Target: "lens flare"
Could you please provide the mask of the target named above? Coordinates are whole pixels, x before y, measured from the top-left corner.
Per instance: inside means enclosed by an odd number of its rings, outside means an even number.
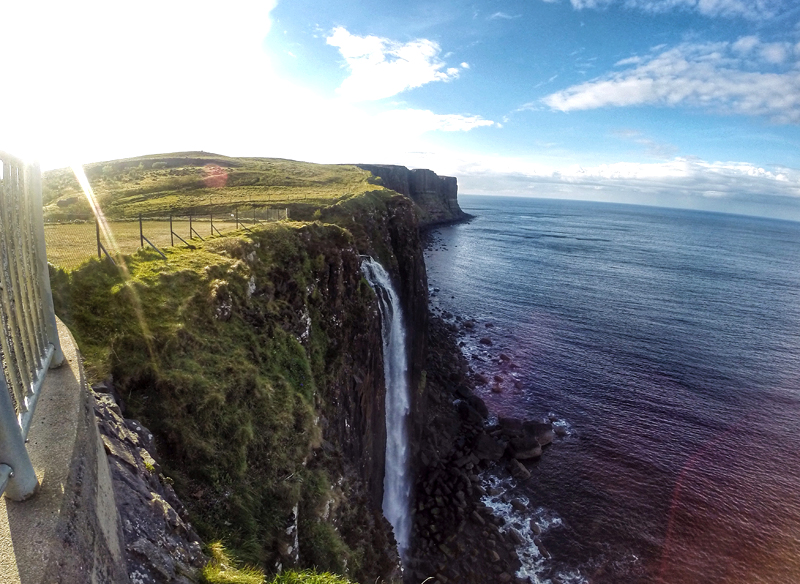
[[[118,267],[126,287],[130,293],[131,302],[142,333],[154,370],[158,371],[158,361],[155,357],[155,353],[152,343],[152,336],[146,321],[141,301],[135,287],[131,285],[131,276],[124,258],[120,251],[113,232],[99,204],[83,168],[81,164],[72,164],[71,168],[91,208],[103,237],[108,247],[107,252],[112,258]]]

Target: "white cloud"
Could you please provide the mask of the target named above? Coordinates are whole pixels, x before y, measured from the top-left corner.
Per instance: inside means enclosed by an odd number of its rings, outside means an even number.
[[[510,15],[506,13],[502,12],[497,12],[488,17],[489,20],[495,20],[500,19],[509,20],[519,18],[523,15],[520,14],[516,15]]]
[[[788,62],[790,45],[782,43],[762,43],[748,36],[733,43],[684,44],[643,58],[626,59],[617,64],[632,66],[546,96],[542,102],[553,109],[563,111],[583,110],[599,108],[646,105],[698,107],[721,114],[737,114],[766,117],[776,123],[787,124],[800,123],[800,70]],[[753,53],[753,57],[743,58],[742,52]],[[774,65],[786,64],[776,72]]]
[[[410,131],[416,134],[421,134],[436,130],[452,132],[467,131],[481,127],[500,126],[493,121],[484,119],[480,116],[468,116],[457,114],[436,114],[428,110],[408,109],[400,109],[384,112],[375,116],[375,121],[383,127],[390,126],[406,132]]]
[[[650,156],[656,158],[667,159],[675,156],[678,152],[678,148],[671,144],[657,141],[645,135],[640,131],[628,129],[622,129],[611,133],[619,138],[630,141],[644,148],[645,152]]]
[[[350,101],[368,101],[382,99],[436,81],[450,81],[459,77],[459,68],[446,68],[445,62],[440,59],[441,48],[436,42],[426,39],[418,39],[406,43],[402,43],[371,35],[362,37],[352,34],[342,27],[336,27],[327,39],[327,44],[338,48],[350,72],[350,76],[345,79],[337,90],[337,94]]]
[[[757,36],[751,36],[745,36],[740,38],[732,44],[732,49],[736,52],[742,55],[749,54],[760,42]]]
[[[615,3],[630,9],[635,9],[650,13],[662,13],[674,10],[680,10],[695,11],[703,15],[711,17],[740,17],[755,20],[773,17],[782,11],[787,5],[787,0],[570,0],[573,7],[578,10],[587,9],[603,9]]]
[[[760,49],[760,56],[765,61],[772,64],[780,64],[786,61],[790,54],[792,48],[789,43],[769,43],[761,45]]]

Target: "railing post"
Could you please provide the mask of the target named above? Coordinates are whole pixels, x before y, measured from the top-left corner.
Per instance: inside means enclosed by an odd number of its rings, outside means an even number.
[[[37,162],[32,167],[28,174],[31,183],[26,182],[32,214],[39,264],[39,286],[41,293],[41,300],[47,341],[53,345],[54,351],[50,364],[50,368],[60,367],[65,361],[58,334],[55,316],[46,250],[44,226],[40,167]]]
[[[22,501],[34,495],[38,488],[39,484],[25,446],[20,430],[12,401],[4,378],[0,374],[0,462],[11,467],[13,471],[5,488],[5,496],[13,500]]]

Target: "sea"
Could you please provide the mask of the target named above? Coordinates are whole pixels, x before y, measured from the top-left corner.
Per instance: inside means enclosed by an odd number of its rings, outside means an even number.
[[[538,583],[800,584],[800,223],[718,213],[565,200],[459,195],[461,206],[474,220],[433,230],[426,256],[432,309],[456,324],[474,318],[474,328],[460,327],[461,347],[473,370],[490,380],[478,389],[494,416],[553,420],[560,434],[538,462],[528,463],[532,477],[515,481],[500,464],[483,476],[493,495],[484,498],[525,540],[519,549],[524,566],[517,575]],[[527,508],[522,513],[509,504],[515,498]]]

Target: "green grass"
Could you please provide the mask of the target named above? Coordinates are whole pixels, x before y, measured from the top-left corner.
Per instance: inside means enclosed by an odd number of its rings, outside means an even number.
[[[55,266],[66,269],[75,269],[89,259],[97,256],[96,227],[93,221],[89,222],[57,224],[50,223],[45,225],[45,238],[47,247],[48,261]],[[129,255],[136,253],[140,247],[140,234],[138,221],[107,222],[111,237],[101,234],[101,242],[111,255],[120,253]],[[161,250],[172,246],[173,240],[170,236],[170,221],[161,221],[143,221],[142,228],[144,236]],[[190,244],[199,242],[194,234],[194,242],[190,241],[189,220],[177,219],[173,221],[173,230]],[[193,220],[192,225],[195,231],[203,238],[216,237],[211,235],[211,225],[208,217],[200,220]],[[236,230],[236,222],[222,221],[214,219],[214,226],[220,233],[225,234]],[[175,236],[174,241],[176,246],[185,247],[184,243]],[[146,241],[144,246],[149,247]]]
[[[221,542],[214,542],[208,546],[207,551],[212,558],[202,571],[202,584],[264,584],[266,580],[263,570],[249,566],[242,566],[232,558]]]
[[[100,208],[108,218],[117,219],[164,215],[172,211],[177,213],[209,205],[223,210],[250,204],[277,207],[297,205],[323,206],[378,188],[370,173],[350,165],[323,165],[279,159],[253,158],[235,158],[205,153],[185,152],[150,156],[87,164],[84,168]],[[67,168],[45,172],[43,182],[43,197],[46,221],[90,215],[90,207],[71,169]]]
[[[301,572],[289,571],[276,576],[270,584],[351,584],[350,580],[345,579],[327,572],[320,573],[315,571],[305,571]]]
[[[267,579],[263,571],[252,566],[242,565],[234,559],[221,542],[216,542],[209,545],[207,550],[212,560],[202,569],[201,580],[202,584],[267,584]],[[269,584],[351,584],[351,581],[328,572],[306,571],[292,571],[284,572],[269,580]]]

